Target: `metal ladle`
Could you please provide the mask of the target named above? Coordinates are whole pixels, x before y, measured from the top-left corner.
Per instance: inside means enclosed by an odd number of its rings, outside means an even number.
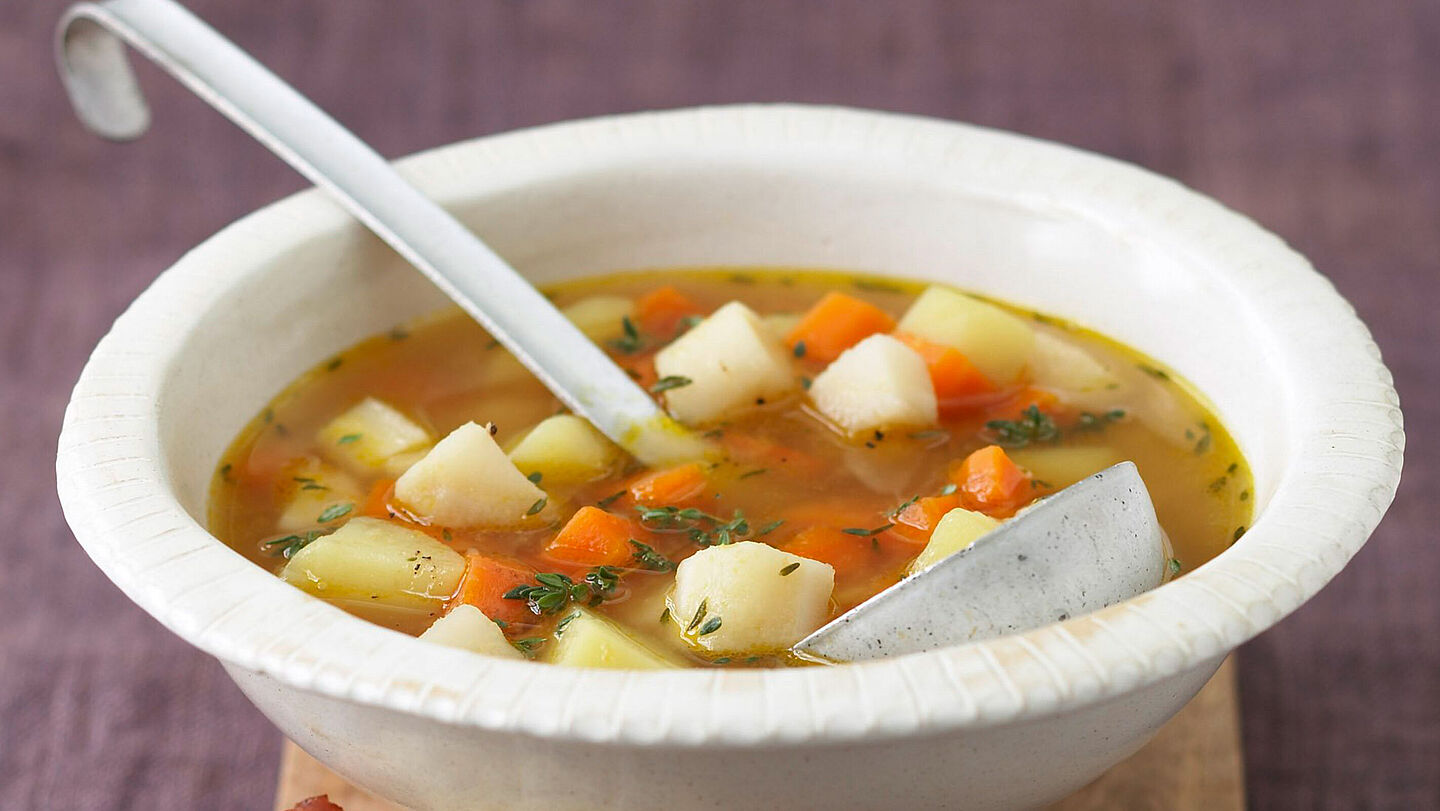
[[[59,70],[78,116],[93,132],[113,140],[137,139],[149,127],[150,115],[121,41],[135,48],[333,197],[480,323],[566,405],[644,463],[661,464],[701,457],[708,446],[661,410],[655,401],[544,297],[462,224],[401,177],[379,154],[277,76],[181,6],[169,0],[114,0],[73,5],[62,18],[58,34]]]
[[[127,42],[322,188],[476,319],[568,406],[647,465],[662,464],[705,456],[709,446],[660,410],[654,400],[499,256],[450,215],[407,182],[370,147],[216,31],[171,0],[110,0],[71,6],[59,24],[58,45],[61,74],[77,114],[90,129],[111,140],[134,140],[147,130],[151,118],[122,46]],[[918,651],[1016,632],[1116,603],[1157,585],[1163,580],[1164,542],[1148,494],[1133,465],[1126,462],[1056,494],[964,550],[889,589],[822,628],[795,647],[801,654],[843,662]]]

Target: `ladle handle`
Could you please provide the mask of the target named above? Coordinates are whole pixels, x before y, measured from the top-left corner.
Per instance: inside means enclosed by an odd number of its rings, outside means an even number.
[[[649,464],[694,454],[695,447],[647,394],[521,276],[458,221],[402,178],[379,154],[284,81],[181,6],[169,0],[112,0],[71,6],[58,27],[60,73],[79,118],[93,131],[112,140],[139,138],[149,126],[150,113],[123,50],[126,42],[270,149],[316,185],[329,191],[340,203],[477,320],[571,409],[589,419],[599,430]]]

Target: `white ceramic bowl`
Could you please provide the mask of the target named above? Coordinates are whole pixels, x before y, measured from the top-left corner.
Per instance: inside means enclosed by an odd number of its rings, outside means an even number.
[[[1227,652],[1287,615],[1337,573],[1371,533],[1394,494],[1404,442],[1396,394],[1369,333],[1331,286],[1272,234],[1175,183],[1113,160],[1009,134],[933,120],[831,108],[748,106],[633,115],[563,124],[449,146],[402,161],[404,172],[537,282],[634,267],[736,264],[823,266],[941,280],[1068,317],[1139,348],[1178,369],[1207,393],[1253,465],[1258,521],[1232,549],[1173,583],[1102,612],[994,641],[857,666],[771,671],[609,672],[500,661],[426,644],[353,618],[251,565],[204,530],[207,484],[222,448],[274,393],[308,367],[365,336],[444,303],[438,293],[317,191],[300,193],[238,221],[186,255],[134,303],[92,355],[67,410],[57,468],[66,517],[93,560],[138,604],[190,643],[219,658],[247,695],[294,741],[357,784],[416,808],[565,807],[1024,807],[1062,797],[1134,751],[1200,688]]]

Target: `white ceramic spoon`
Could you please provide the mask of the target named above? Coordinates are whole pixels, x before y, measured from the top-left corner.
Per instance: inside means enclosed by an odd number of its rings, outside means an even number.
[[[708,445],[663,413],[653,399],[518,274],[465,227],[403,179],[370,147],[212,28],[170,0],[113,0],[72,6],[61,21],[58,42],[62,77],[80,119],[97,134],[116,140],[136,139],[149,127],[149,112],[124,53],[123,42],[133,46],[339,201],[485,327],[569,407],[644,462],[651,465],[701,457]],[[972,546],[871,599],[798,644],[798,652],[838,662],[911,652],[1020,631],[1118,602],[1159,584],[1163,576],[1163,541],[1149,497],[1132,464],[1125,463],[1057,494]]]
[[[112,0],[73,5],[60,22],[58,49],[62,77],[78,116],[92,131],[114,140],[139,138],[149,127],[150,113],[126,58],[122,41],[134,47],[336,199],[478,321],[565,404],[642,461],[654,465],[704,456],[707,445],[660,410],[656,402],[522,277],[459,222],[402,178],[379,154],[277,76],[181,6],[168,0]]]
[[[1045,498],[969,546],[865,601],[796,644],[797,653],[829,661],[856,661],[917,652],[992,638],[1079,616],[1122,601],[1160,585],[1164,577],[1166,543],[1147,490],[1133,462],[1122,462]]]

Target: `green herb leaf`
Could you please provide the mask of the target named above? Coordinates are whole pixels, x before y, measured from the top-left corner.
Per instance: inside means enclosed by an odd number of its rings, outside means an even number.
[[[557,622],[554,631],[556,637],[561,636],[570,623],[579,617],[580,613],[577,611],[568,615]]]
[[[704,636],[715,632],[722,626],[722,618],[718,616],[713,616],[704,622],[698,632],[697,636]]]
[[[635,539],[629,539],[629,544],[633,546],[635,550],[632,557],[642,568],[653,571],[666,572],[671,571],[675,568],[675,564],[652,547]]]
[[[621,318],[623,335],[620,339],[609,342],[612,347],[625,354],[634,354],[642,348],[642,342],[638,331],[628,315]]]
[[[918,494],[913,496],[888,513],[889,517],[893,518],[897,517],[912,505],[918,502],[920,497]]]
[[[769,470],[765,468],[759,468],[748,471],[741,474],[736,478],[741,479],[745,479],[764,474]]]
[[[526,477],[530,482],[538,485],[541,481],[543,477],[542,473],[538,471],[528,474]]]
[[[891,523],[887,523],[878,527],[872,529],[854,528],[847,528],[840,530],[846,534],[863,537],[869,537],[877,535],[895,526]]]
[[[547,640],[543,637],[530,637],[512,641],[511,644],[528,658],[533,658],[537,649],[543,645]]]
[[[992,440],[1003,447],[1016,448],[1024,447],[1037,442],[1053,442],[1059,438],[1060,432],[1053,420],[1039,409],[1038,405],[1032,404],[1022,412],[1020,419],[1012,421],[1006,420],[989,420],[985,426]]]
[[[708,598],[702,600],[691,620],[685,629],[685,633],[689,633],[697,627],[705,617],[708,609]]]
[[[534,516],[543,510],[546,505],[548,500],[548,496],[543,496],[532,504],[525,513],[525,516]]]
[[[354,507],[353,503],[331,504],[317,518],[317,523],[326,523],[337,519],[349,514],[353,511]]]
[[[779,570],[779,575],[783,577],[789,575],[798,569],[800,566],[800,562],[794,562],[784,567]]]
[[[353,443],[361,439],[363,435],[360,433],[351,433],[342,436],[337,439],[337,444],[342,445]]]
[[[597,501],[596,505],[602,509],[606,509],[617,500],[626,494],[627,490],[620,490]]]
[[[804,358],[806,354],[806,345],[803,340],[797,342],[792,351],[793,356],[796,358]]]
[[[687,377],[676,375],[670,375],[661,378],[654,384],[649,389],[651,393],[661,393],[670,390],[690,385],[693,381]]]
[[[1167,564],[1169,572],[1172,576],[1177,575],[1181,572],[1182,565],[1179,559],[1173,557],[1167,560]]]
[[[300,534],[293,534],[263,542],[262,546],[268,554],[281,556],[288,560],[296,553],[324,534],[318,531],[312,531]]]

